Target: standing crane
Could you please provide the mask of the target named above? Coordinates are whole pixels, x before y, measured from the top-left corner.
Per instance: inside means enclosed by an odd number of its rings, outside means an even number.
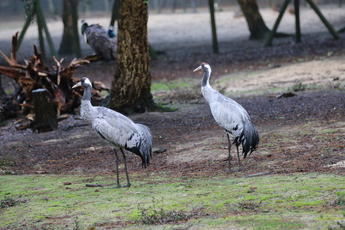
[[[193,71],[203,70],[204,72],[201,85],[201,89],[203,97],[208,101],[213,117],[219,126],[225,129],[227,135],[229,156],[229,170],[231,170],[231,147],[230,134],[232,134],[234,139],[233,144],[235,144],[237,149],[237,155],[238,159],[239,169],[241,169],[241,164],[239,150],[239,145],[243,144],[242,145],[242,150],[243,158],[246,158],[246,156],[251,154],[258,146],[259,140],[259,136],[257,131],[254,125],[253,125],[247,112],[242,106],[232,99],[228,98],[212,88],[209,83],[209,81],[211,74],[211,66],[207,63],[203,62],[200,66]]]
[[[87,121],[92,127],[95,132],[113,148],[115,155],[117,179],[117,188],[121,187],[119,181],[119,159],[116,148],[119,148],[122,154],[123,158],[127,181],[127,185],[122,187],[130,187],[130,183],[127,170],[126,161],[126,157],[123,151],[123,148],[139,156],[142,161],[142,167],[146,168],[149,164],[152,153],[152,136],[148,127],[144,125],[135,123],[127,117],[113,110],[106,108],[107,107],[92,106],[91,101],[92,84],[88,78],[84,77],[71,88],[75,88],[81,86],[85,88],[81,102],[81,115],[85,121]]]
[[[98,55],[102,56],[105,61],[108,62],[116,58],[116,41],[114,37],[109,37],[112,36],[111,30],[113,30],[111,27],[109,31],[105,30],[102,26],[98,24],[94,24],[88,25],[88,23],[84,20],[82,20],[81,32],[84,37],[85,42],[89,45],[91,46],[91,47],[97,56]]]

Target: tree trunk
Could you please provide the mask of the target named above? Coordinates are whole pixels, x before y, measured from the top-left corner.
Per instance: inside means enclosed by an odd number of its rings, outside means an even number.
[[[270,31],[265,24],[261,16],[257,5],[256,0],[237,0],[246,19],[250,32],[250,39],[261,39],[266,37]]]
[[[63,3],[63,15],[62,15],[64,26],[64,30],[61,44],[60,45],[59,54],[62,55],[76,55],[77,57],[81,57],[81,52],[78,33],[78,12],[77,7],[78,9],[79,0],[64,0]]]
[[[149,50],[147,34],[148,10],[148,6],[143,1],[133,0],[121,0],[120,12],[120,16],[118,24],[118,39],[116,59],[116,63],[117,67],[112,85],[108,107],[125,114],[135,113],[148,111],[152,111],[155,107],[150,90],[151,82],[151,78],[149,64]]]

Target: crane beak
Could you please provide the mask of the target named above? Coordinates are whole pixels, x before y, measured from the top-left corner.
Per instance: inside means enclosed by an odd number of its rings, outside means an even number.
[[[81,83],[82,82],[79,82],[73,86],[72,89],[77,87],[82,86]]]
[[[202,69],[202,66],[200,66],[196,68],[193,72],[197,71]]]

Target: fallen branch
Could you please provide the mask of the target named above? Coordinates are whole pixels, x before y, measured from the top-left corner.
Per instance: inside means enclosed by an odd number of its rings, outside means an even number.
[[[259,173],[246,175],[245,177],[252,177],[265,175],[271,173],[268,171],[264,171],[266,172],[261,172]]]
[[[71,88],[80,79],[74,79],[73,76],[75,69],[96,60],[96,59],[85,60],[83,59],[74,59],[64,67],[63,64],[64,59],[57,60],[54,56],[53,58],[55,65],[51,67],[45,66],[41,54],[35,45],[33,47],[34,53],[29,60],[24,60],[24,65],[18,63],[16,59],[17,40],[18,32],[12,38],[12,51],[9,58],[4,53],[0,51],[0,55],[4,57],[9,67],[0,66],[0,73],[13,79],[16,83],[15,89],[13,95],[8,95],[4,94],[0,95],[0,119],[8,119],[7,114],[18,114],[27,115],[33,113],[45,113],[45,108],[40,108],[39,110],[35,110],[32,93],[35,90],[40,89],[45,90],[47,99],[47,108],[53,108],[58,116],[67,113],[73,114],[75,109],[80,106],[80,100],[83,93],[81,88],[72,91]],[[103,90],[110,90],[104,84],[96,81],[92,100],[100,102],[105,98],[99,92]],[[43,128],[37,127],[37,120],[33,127],[28,126],[37,130],[49,130]],[[40,118],[45,114],[34,114]],[[1,92],[6,92],[0,84]],[[9,113],[4,113],[8,110],[12,111]],[[15,93],[16,97],[12,97]]]

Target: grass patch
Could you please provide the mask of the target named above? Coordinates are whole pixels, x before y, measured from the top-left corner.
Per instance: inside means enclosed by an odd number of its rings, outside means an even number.
[[[182,78],[184,79],[179,79],[171,81],[165,81],[151,84],[151,91],[153,95],[154,100],[163,103],[172,103],[177,102],[182,103],[201,98],[200,85],[200,80],[189,78]]]
[[[160,83],[155,83],[151,85],[151,92],[152,92],[159,90],[170,90],[170,89],[166,84]]]
[[[185,82],[180,79],[176,80],[167,82],[163,82],[155,83],[151,84],[151,92],[153,92],[159,90],[173,91],[177,89],[186,88],[190,87],[188,88],[194,87],[194,84],[192,83]],[[190,81],[187,79],[182,79],[188,81]]]
[[[162,112],[173,112],[178,110],[178,108],[174,108],[167,106],[159,104],[158,103],[155,109],[155,111]]]
[[[345,177],[329,174],[306,174],[280,175],[245,178],[243,174],[231,175],[221,175],[209,178],[188,177],[180,178],[173,178],[167,173],[152,173],[149,178],[141,173],[131,173],[133,186],[129,188],[113,189],[114,185],[113,175],[98,176],[90,175],[18,175],[0,176],[0,197],[12,198],[19,197],[27,201],[27,205],[19,205],[13,200],[7,200],[17,204],[0,210],[2,218],[0,228],[16,229],[33,227],[38,228],[72,229],[77,227],[83,229],[100,226],[109,227],[118,222],[127,227],[144,228],[149,225],[167,226],[173,224],[182,228],[195,225],[206,229],[222,227],[262,229],[274,229],[279,225],[284,229],[313,229],[317,227],[325,228],[344,218],[344,201]],[[103,188],[92,188],[84,186],[90,180],[98,184],[104,184]],[[256,187],[255,191],[248,193],[251,187]],[[63,185],[67,180],[72,185]]]
[[[250,90],[241,90],[233,92],[225,92],[224,95],[228,96],[228,97],[236,99],[237,96],[238,98],[240,94],[241,96],[242,97],[249,96],[267,94],[265,95],[282,94],[280,93],[285,92],[288,90],[287,87],[277,87],[275,88],[256,89]]]
[[[339,133],[339,129],[323,129],[321,133],[330,134],[334,134]]]
[[[6,194],[2,200],[0,200],[0,208],[3,209],[15,206],[21,203],[20,199],[15,198],[12,196],[6,196]]]
[[[188,219],[191,215],[187,213],[182,210],[164,210],[162,205],[163,201],[156,201],[154,197],[152,199],[152,204],[147,207],[143,207],[140,203],[138,204],[139,218],[137,222],[143,224],[147,225],[158,224],[164,224]]]
[[[304,224],[300,222],[296,221],[278,219],[262,218],[259,216],[256,218],[245,219],[237,222],[243,225],[250,227],[255,230],[266,230],[285,229],[287,230],[292,229],[300,229],[304,227]]]
[[[0,167],[3,166],[13,166],[14,164],[14,160],[10,157],[5,157],[7,158],[3,157],[5,158],[0,158]]]
[[[335,204],[341,206],[345,206],[345,193],[344,191],[340,191],[335,194],[338,196],[335,202]]]
[[[291,90],[295,92],[305,91],[307,87],[307,86],[303,84],[300,82],[296,84],[291,87]]]

